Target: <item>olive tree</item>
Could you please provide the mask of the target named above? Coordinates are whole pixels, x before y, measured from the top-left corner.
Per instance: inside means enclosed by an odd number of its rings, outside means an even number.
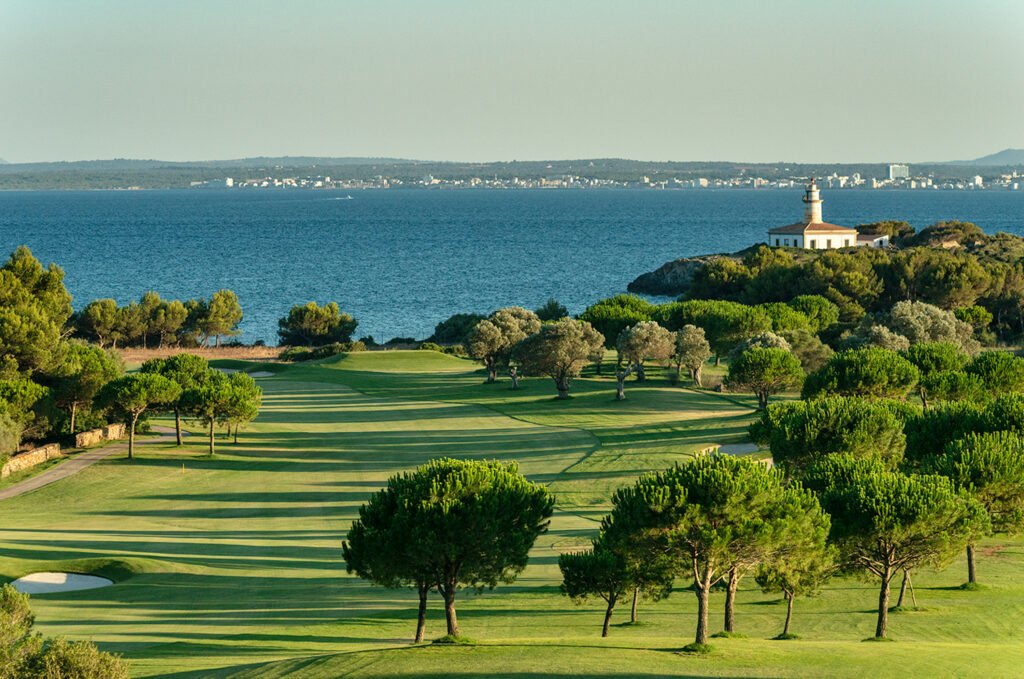
[[[513,348],[525,338],[538,332],[541,327],[541,322],[535,313],[519,307],[508,307],[496,311],[487,318],[477,323],[467,337],[468,350],[471,357],[481,361],[487,369],[487,383],[493,383],[496,379],[498,367],[508,364]]]
[[[638,382],[643,382],[647,379],[644,367],[646,360],[665,360],[670,357],[674,349],[674,339],[671,333],[654,321],[643,321],[621,331],[617,338],[616,347],[619,357],[633,367],[636,373]]]
[[[383,548],[390,551],[386,556],[367,558],[392,560],[392,565],[380,565],[381,584],[411,582],[424,573],[422,584],[436,587],[444,601],[448,636],[458,637],[460,632],[455,605],[457,591],[464,587],[477,589],[494,588],[499,582],[512,583],[526,566],[529,552],[538,536],[546,533],[555,500],[545,488],[527,480],[520,474],[516,463],[439,459],[389,480],[388,490],[374,496],[353,525],[354,537],[361,531],[371,531],[363,521],[373,504],[386,504],[386,491],[394,494],[393,504],[383,506],[384,520],[372,530],[394,531],[393,535],[378,535],[360,547],[352,540],[346,542],[346,553],[351,556],[354,549]],[[356,573],[368,563],[356,560]],[[405,566],[397,563],[400,559],[408,562]],[[372,574],[373,561],[366,572]]]
[[[937,568],[947,566],[974,536],[982,532],[988,520],[984,509],[975,499],[957,492],[950,479],[936,475],[920,476],[888,471],[872,460],[854,460],[846,456],[830,456],[817,463],[805,477],[808,486],[818,491],[823,506],[832,518],[830,540],[838,547],[843,564],[848,570],[866,572],[878,578],[880,584],[875,638],[886,638],[891,580],[896,574],[927,565]]]
[[[592,327],[589,323],[568,318],[541,326],[537,332],[521,340],[514,348],[513,355],[516,361],[527,373],[549,375],[555,383],[559,399],[567,399],[573,378],[577,377],[596,351],[603,346],[604,337]]]
[[[730,364],[726,383],[729,388],[735,390],[748,390],[754,393],[757,398],[759,407],[763,409],[767,407],[769,396],[784,390],[798,387],[805,376],[798,360],[788,351],[781,349],[756,348],[745,352]]]
[[[690,377],[698,387],[702,387],[702,373],[703,367],[712,354],[711,350],[703,329],[691,324],[686,324],[675,333],[675,343],[674,352],[671,358],[676,367],[676,380],[678,381],[682,366],[686,366],[689,372]]]
[[[140,373],[130,374],[109,382],[103,387],[97,397],[97,402],[126,414],[129,435],[128,458],[133,460],[135,429],[139,418],[143,412],[153,407],[166,406],[173,403],[181,394],[181,387],[174,382],[158,374]]]

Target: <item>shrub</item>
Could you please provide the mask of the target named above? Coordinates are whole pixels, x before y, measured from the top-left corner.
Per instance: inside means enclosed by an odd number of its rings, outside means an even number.
[[[427,341],[420,344],[417,348],[418,350],[427,351],[443,352],[442,347],[435,343]]]

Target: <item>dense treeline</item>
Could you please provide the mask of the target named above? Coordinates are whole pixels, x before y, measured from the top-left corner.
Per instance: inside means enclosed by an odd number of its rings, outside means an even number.
[[[137,301],[120,308],[113,299],[101,299],[90,302],[72,318],[76,335],[95,342],[101,347],[110,346],[115,349],[119,346],[162,347],[168,345],[187,347],[206,345],[212,337],[220,347],[221,337],[239,335],[238,325],[244,316],[236,294],[230,290],[219,290],[208,299],[193,299],[182,302],[178,300],[162,300],[156,292],[148,291]]]
[[[70,297],[63,283],[63,271],[53,263],[46,269],[22,246],[0,269],[0,464],[27,441],[68,440],[74,433],[122,418],[129,426],[129,457],[133,457],[135,427],[146,413],[175,412],[180,445],[180,419],[183,414],[210,428],[210,452],[213,453],[213,424],[233,426],[237,442],[238,428],[257,416],[262,393],[250,376],[240,373],[229,376],[208,366],[205,359],[187,354],[147,362],[140,373],[126,375],[123,360],[113,348],[117,344],[192,345],[235,333],[242,314],[235,293],[225,290],[214,294],[209,300],[163,301],[154,293],[146,293],[140,302],[119,307],[111,300],[97,300],[73,316]],[[70,336],[76,333],[97,341],[94,345]]]
[[[822,295],[838,306],[843,323],[858,323],[866,313],[886,311],[900,301],[925,302],[947,310],[978,305],[993,317],[993,329],[1001,339],[1010,339],[1024,333],[1024,240],[1004,233],[988,237],[972,223],[943,222],[897,240],[907,247],[896,250],[861,248],[816,252],[762,246],[739,260],[720,258],[699,269],[684,296],[688,299],[721,299],[753,304],[786,302],[801,294]]]

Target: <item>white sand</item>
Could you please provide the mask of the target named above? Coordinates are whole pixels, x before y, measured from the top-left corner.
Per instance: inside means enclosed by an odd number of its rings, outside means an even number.
[[[270,372],[266,371],[256,371],[247,373],[250,376],[254,378],[259,378],[274,377],[275,373]],[[220,368],[219,370],[224,373],[227,374],[238,372],[238,369],[226,368]]]
[[[724,444],[719,446],[719,452],[728,455],[743,455],[756,452],[761,449],[756,444],[750,443],[737,443],[733,444]]]
[[[108,586],[114,583],[110,580],[102,577],[72,573],[50,572],[41,572],[28,575],[11,582],[12,586],[19,592],[30,594],[85,590]]]

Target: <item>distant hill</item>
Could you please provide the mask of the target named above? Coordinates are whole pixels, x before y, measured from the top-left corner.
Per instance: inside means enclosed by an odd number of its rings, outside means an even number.
[[[1024,149],[1008,149],[1010,148],[972,160],[950,161],[941,164],[950,165],[973,166],[984,166],[988,167],[997,166],[1017,166],[1024,165]]]
[[[414,163],[416,161],[388,158],[283,156],[285,157],[255,157],[238,159],[195,161],[166,161],[154,159],[121,159],[22,163],[11,164],[0,161],[2,173],[33,173],[79,171],[121,171],[186,168],[201,168],[244,169],[288,167],[303,168],[318,166],[329,166],[334,167],[354,165],[362,166],[377,163],[395,165]]]

